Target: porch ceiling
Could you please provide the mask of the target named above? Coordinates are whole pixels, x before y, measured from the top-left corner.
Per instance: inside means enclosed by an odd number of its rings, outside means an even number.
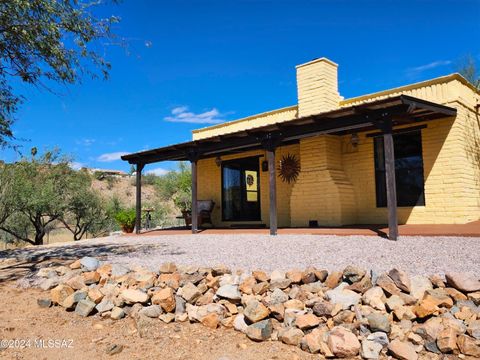
[[[127,161],[131,164],[146,164],[170,160],[189,160],[192,156],[203,158],[224,154],[237,150],[245,151],[260,148],[263,141],[274,138],[279,145],[293,143],[302,138],[322,134],[342,135],[347,133],[382,129],[384,123],[391,120],[393,125],[402,125],[443,118],[456,115],[457,109],[405,95],[397,96],[370,102],[355,106],[347,107],[324,113],[296,119],[276,124],[259,127],[214,137],[172,145],[122,156],[122,160]]]

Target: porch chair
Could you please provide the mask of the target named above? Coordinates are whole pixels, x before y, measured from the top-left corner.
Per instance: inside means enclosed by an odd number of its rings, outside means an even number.
[[[205,224],[210,224],[213,228],[214,226],[211,219],[211,214],[214,208],[215,204],[214,200],[197,200],[198,218],[198,226],[201,227]],[[182,217],[184,218],[186,226],[190,226],[192,220],[191,211],[182,211]]]

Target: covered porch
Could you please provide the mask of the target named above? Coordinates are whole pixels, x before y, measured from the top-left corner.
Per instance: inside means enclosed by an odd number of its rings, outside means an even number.
[[[122,159],[136,166],[136,232],[140,234],[141,220],[141,173],[145,165],[162,161],[190,161],[192,169],[192,223],[191,230],[194,234],[199,232],[197,200],[198,200],[198,160],[260,149],[265,150],[268,175],[268,207],[269,227],[268,232],[272,235],[286,231],[298,231],[295,229],[278,229],[277,212],[277,194],[276,151],[278,147],[297,143],[302,139],[322,135],[341,136],[369,131],[371,136],[383,138],[384,150],[386,199],[388,214],[386,221],[388,228],[384,231],[389,239],[396,240],[399,234],[397,207],[397,192],[395,176],[395,157],[393,141],[393,135],[398,132],[416,130],[425,126],[419,124],[456,115],[456,109],[405,95],[400,95],[345,108],[265,126],[253,128],[223,135],[164,147],[123,156]],[[297,229],[313,233],[321,233],[325,229]],[[375,230],[357,228],[363,231],[373,231]],[[224,229],[215,229],[206,231],[221,231]],[[337,230],[343,229],[348,232],[348,228],[342,227]],[[255,231],[267,231],[260,229],[255,229]],[[320,185],[317,191],[322,192]]]

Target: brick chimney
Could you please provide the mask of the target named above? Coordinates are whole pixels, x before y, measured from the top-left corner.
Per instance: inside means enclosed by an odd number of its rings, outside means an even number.
[[[327,58],[319,58],[303,64],[296,66],[297,76],[298,112],[298,116],[302,117],[329,111],[338,108],[340,99],[338,88],[337,71],[338,65]]]

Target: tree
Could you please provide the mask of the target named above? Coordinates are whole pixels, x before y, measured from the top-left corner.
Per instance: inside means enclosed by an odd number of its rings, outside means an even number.
[[[165,201],[173,199],[176,206],[183,210],[191,208],[191,169],[188,164],[184,162],[180,162],[177,171],[171,171],[164,175],[159,177],[156,183],[156,185],[160,198]]]
[[[91,187],[91,177],[88,173],[77,172],[72,178],[69,186],[70,190],[68,195],[66,207],[64,214],[60,220],[73,235],[75,241],[79,240],[88,232],[95,236],[104,232],[108,224],[108,215],[106,210],[102,205],[102,201],[100,197]]]
[[[479,90],[480,90],[480,74],[478,74],[478,73],[475,60],[471,55],[467,55],[462,61],[460,65],[458,70],[460,74]]]
[[[56,221],[60,220],[65,213],[70,183],[75,173],[69,166],[69,160],[60,157],[59,152],[46,152],[37,160],[28,161],[24,159],[14,164],[4,164],[6,169],[3,175],[9,184],[8,190],[1,202],[7,205],[7,214],[5,220],[0,223],[0,229],[20,240],[27,242],[33,245],[41,245],[49,227]]]
[[[25,83],[50,89],[53,83],[74,84],[80,81],[83,75],[89,75],[95,78],[101,74],[106,79],[111,66],[102,55],[100,40],[114,38],[110,27],[120,19],[114,16],[107,18],[97,18],[92,11],[96,5],[103,4],[103,0],[1,0],[0,5],[0,148],[8,145],[14,137],[11,128],[14,121],[14,115],[24,98],[13,90],[12,83],[19,80]]]

